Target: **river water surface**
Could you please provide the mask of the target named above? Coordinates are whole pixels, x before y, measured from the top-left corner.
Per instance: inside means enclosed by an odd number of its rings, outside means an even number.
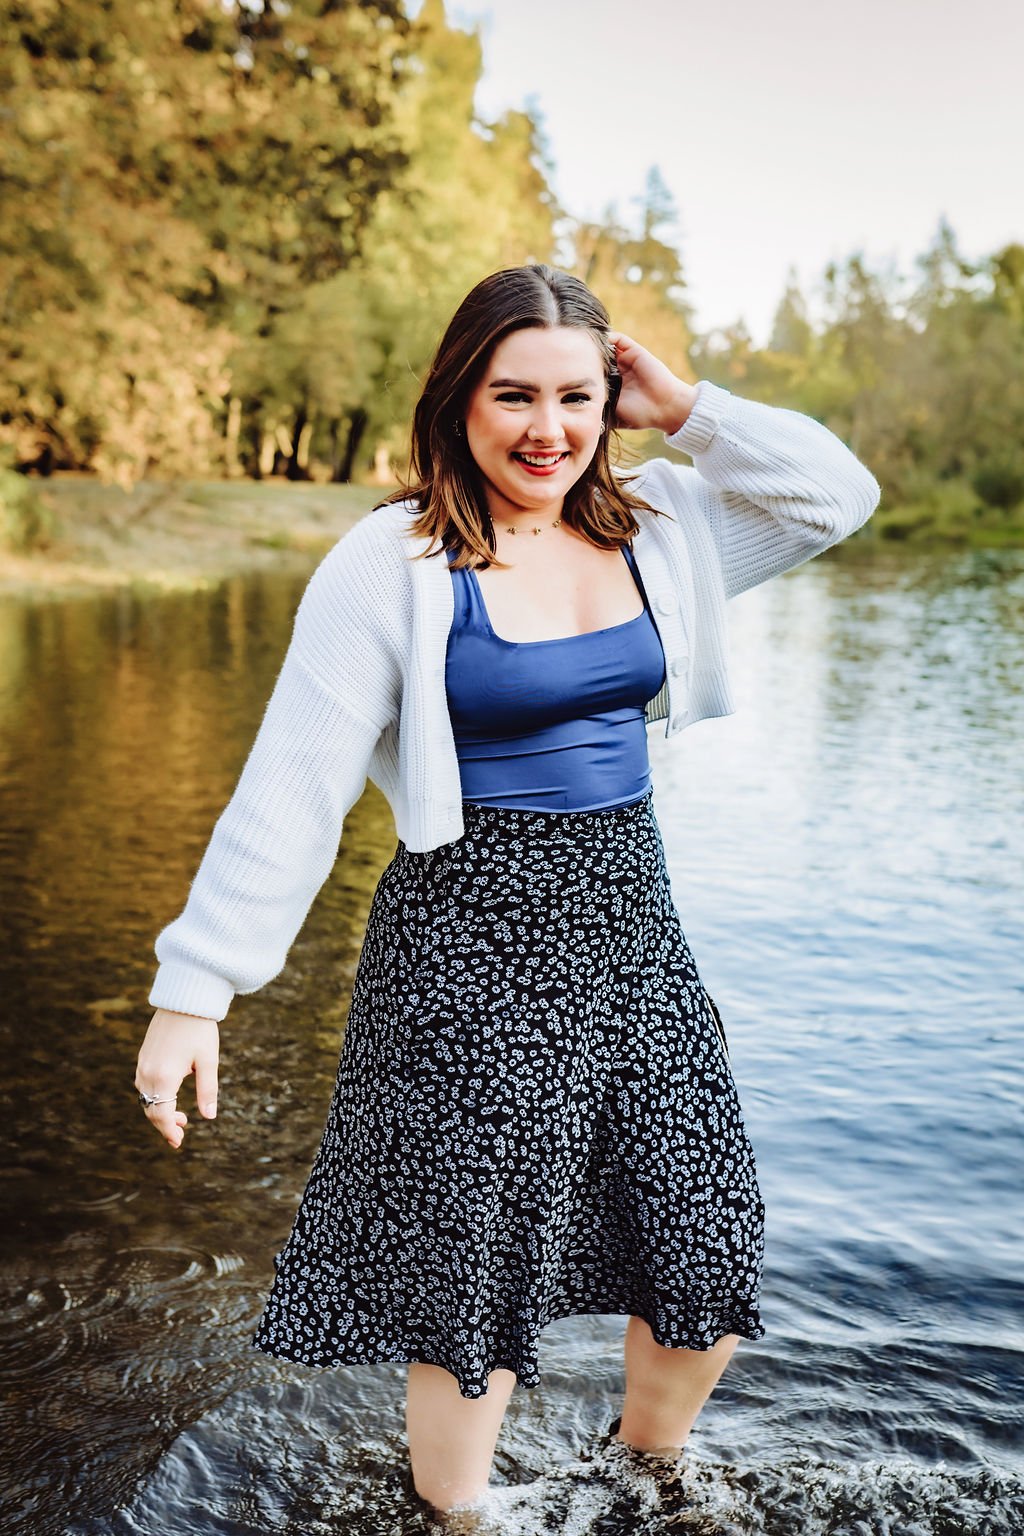
[[[1024,1528],[1024,1242],[1022,1236],[1024,554],[921,555],[852,549],[816,560],[731,604],[736,715],[695,726],[670,743],[650,729],[655,804],[686,935],[725,1022],[768,1212],[764,1341],[742,1345],[692,1436],[686,1478],[667,1490],[596,1442],[622,1401],[622,1316],[571,1317],[544,1332],[539,1389],[512,1393],[483,1529],[499,1533],[747,1532],[787,1536],[1017,1536]],[[302,581],[259,576],[199,596],[118,597],[0,606],[0,863],[4,1248],[0,1271],[0,1441],[5,1449],[2,1530],[44,1536],[398,1533],[426,1528],[402,1494],[404,1366],[358,1366],[320,1374],[261,1357],[247,1344],[323,1128],[367,907],[396,841],[388,805],[371,785],[347,821],[339,860],[276,982],[234,1005],[222,1030],[222,1106],[216,1123],[196,1122],[176,1155],[149,1129],[131,1089],[158,929],[179,910],[216,816],[229,796],[282,658]]]

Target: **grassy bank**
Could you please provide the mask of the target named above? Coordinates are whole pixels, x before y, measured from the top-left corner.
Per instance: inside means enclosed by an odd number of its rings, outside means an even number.
[[[91,477],[68,475],[37,483],[44,531],[40,544],[29,553],[0,551],[0,596],[57,596],[126,588],[161,590],[199,589],[214,586],[229,576],[255,570],[309,570],[342,533],[387,493],[380,487],[326,485],[283,481],[141,482],[130,492],[101,484]],[[884,502],[867,526],[853,541],[936,549],[956,547],[1024,547],[1024,514],[984,513],[935,506],[887,507]]]
[[[893,506],[888,505],[883,501],[860,537],[869,537],[890,543],[930,549],[946,547],[975,548],[1001,548],[1024,547],[1024,504],[1013,509],[1001,510],[951,497],[939,497],[921,503]]]
[[[336,539],[388,492],[382,488],[268,481],[190,482],[141,482],[130,492],[101,484],[91,477],[66,475],[38,483],[45,530],[37,547],[23,554],[0,550],[0,595],[57,596],[126,588],[161,590],[199,589],[214,586],[228,576],[259,569],[309,569]]]

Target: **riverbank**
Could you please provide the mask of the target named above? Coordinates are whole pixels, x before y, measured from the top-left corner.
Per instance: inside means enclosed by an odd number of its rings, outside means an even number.
[[[101,483],[91,476],[68,474],[35,483],[48,533],[32,552],[16,553],[0,549],[0,597],[49,598],[126,589],[163,591],[208,589],[231,576],[261,570],[308,571],[339,537],[388,493],[388,487],[289,482],[284,480],[250,481],[141,482],[129,492]],[[941,549],[1024,547],[1024,524],[997,515],[954,524],[947,518],[936,521],[920,509],[881,506],[865,529],[850,541],[846,555],[897,546]]]
[[[237,574],[260,570],[308,570],[359,518],[388,493],[387,488],[281,481],[141,482],[127,492],[87,476],[69,475],[52,478],[38,487],[49,530],[40,547],[24,554],[0,550],[0,596],[43,597],[74,596],[117,589],[160,590],[202,590]]]

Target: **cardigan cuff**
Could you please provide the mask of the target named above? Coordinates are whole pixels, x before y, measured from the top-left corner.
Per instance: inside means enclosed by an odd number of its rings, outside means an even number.
[[[696,386],[696,397],[684,424],[673,434],[665,434],[667,443],[673,448],[691,455],[705,450],[718,429],[722,415],[727,409],[732,396],[730,391],[707,380],[700,380]]]
[[[147,1001],[154,1007],[220,1021],[225,1017],[236,991],[224,977],[180,962],[165,962],[158,967]]]

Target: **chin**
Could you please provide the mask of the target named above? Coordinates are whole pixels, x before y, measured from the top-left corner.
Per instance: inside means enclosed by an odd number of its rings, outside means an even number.
[[[582,477],[583,471],[568,473],[563,471],[549,479],[545,478],[523,484],[518,477],[507,491],[509,498],[528,504],[546,505],[554,497],[563,496],[569,493]]]

